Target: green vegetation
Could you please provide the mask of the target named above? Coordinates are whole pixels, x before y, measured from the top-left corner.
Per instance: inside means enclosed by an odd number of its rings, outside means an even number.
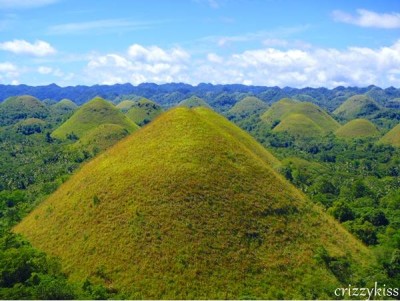
[[[141,99],[133,102],[133,103],[131,107],[126,114],[126,116],[136,124],[140,126],[142,126],[150,122],[151,121],[160,114],[161,114],[163,110],[159,105],[152,101],[145,98]]]
[[[42,119],[46,118],[49,114],[49,109],[42,103],[36,98],[28,95],[24,95],[22,96],[10,97],[0,104],[0,126],[3,126],[17,123],[18,121],[29,118],[37,118]]]
[[[125,113],[134,106],[135,102],[136,101],[130,100],[124,100],[122,101],[116,105],[116,109],[117,108],[123,112],[124,113]]]
[[[50,106],[51,110],[53,113],[58,114],[64,115],[62,114],[68,114],[72,112],[78,108],[78,107],[75,103],[68,99],[62,99],[62,100]]]
[[[119,125],[126,129],[128,132],[132,132],[138,129],[138,126],[130,120],[121,112],[110,103],[103,99],[98,97],[96,97],[81,107],[64,123],[51,134],[53,138],[63,139],[75,137],[79,139],[91,130],[102,124],[114,124]]]
[[[380,107],[373,99],[366,95],[354,95],[341,104],[333,113],[341,118],[349,120],[352,119],[364,116],[367,116],[380,110]]]
[[[399,124],[396,126],[383,136],[379,141],[382,143],[386,144],[390,144],[397,147],[400,147],[400,124]]]
[[[260,118],[264,122],[277,132],[285,132],[295,137],[311,137],[321,135],[325,135],[336,130],[340,126],[335,120],[319,107],[311,103],[305,102],[300,102],[289,99],[283,99],[273,104]]]
[[[182,100],[179,104],[179,106],[182,106],[190,108],[199,107],[204,107],[211,108],[204,100],[196,96],[191,96],[190,98]]]
[[[375,137],[380,135],[379,131],[378,130],[375,125],[368,120],[364,119],[355,119],[350,121],[338,129],[335,133],[336,136],[342,138],[351,139],[356,138]]]
[[[177,108],[162,115],[153,122],[122,141],[87,164],[19,224],[13,230],[22,233],[38,248],[61,258],[64,268],[75,282],[84,279],[126,292],[129,298],[207,299],[270,298],[327,298],[332,295],[333,288],[343,285],[350,279],[356,284],[365,280],[365,268],[374,266],[374,260],[369,250],[355,239],[336,222],[309,201],[271,167],[271,155],[247,134],[211,110],[204,108]]]

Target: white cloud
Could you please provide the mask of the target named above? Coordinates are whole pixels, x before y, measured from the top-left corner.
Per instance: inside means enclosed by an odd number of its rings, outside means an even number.
[[[7,62],[3,63],[0,63],[0,72],[13,72],[17,70],[17,68],[14,64]]]
[[[0,9],[19,8],[27,8],[38,7],[47,5],[52,4],[58,1],[59,0],[0,0]]]
[[[24,54],[41,57],[54,54],[56,53],[56,50],[48,43],[44,41],[38,40],[33,43],[30,43],[24,40],[15,40],[11,41],[0,43],[0,49],[3,50],[12,52],[16,54]]]
[[[102,19],[104,20],[99,20],[83,22],[69,23],[56,25],[49,27],[48,32],[50,34],[58,35],[69,34],[82,34],[92,32],[102,32],[105,30],[119,31],[124,30],[135,30],[144,29],[148,28],[157,23],[161,23],[165,21],[149,22],[140,22],[123,19]]]
[[[371,11],[364,9],[357,9],[357,15],[352,15],[348,13],[338,10],[333,11],[332,16],[335,21],[340,22],[352,24],[363,27],[373,27],[378,28],[393,29],[400,28],[400,13],[379,13]]]
[[[44,66],[40,66],[41,67],[38,67],[37,71],[41,74],[45,74],[43,75],[50,74],[53,70],[53,69],[49,67]]]
[[[0,63],[0,83],[9,83],[16,82],[19,75],[20,74],[19,69],[17,66],[9,62],[2,62],[4,63]]]
[[[193,58],[182,48],[165,49],[155,46],[146,47],[138,44],[132,45],[125,54],[118,54],[114,53],[92,56],[86,69],[87,80],[89,84],[98,83],[112,84],[130,82],[134,84],[145,82],[165,83],[170,82],[184,82],[195,84],[202,82],[209,82],[217,84],[236,83],[271,86],[313,87],[360,86],[366,86],[373,84],[383,87],[394,86],[400,86],[400,40],[393,45],[376,49],[363,47],[352,47],[342,50],[330,48],[316,48],[316,47],[281,49],[269,47],[245,51],[224,56],[214,53],[209,53],[201,57]]]
[[[141,45],[135,44],[128,48],[127,55],[115,54],[109,54],[98,56],[93,56],[88,63],[86,72],[92,79],[104,84],[110,84],[128,82],[136,84],[144,82],[150,82],[163,83],[175,81],[181,81],[188,82],[187,72],[190,56],[187,52],[180,48],[175,48],[166,50],[156,46],[145,47]]]

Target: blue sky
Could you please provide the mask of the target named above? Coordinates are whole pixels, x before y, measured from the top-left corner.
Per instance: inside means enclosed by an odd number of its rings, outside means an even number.
[[[192,84],[207,82],[216,84],[237,83],[252,85],[306,87],[365,86],[373,84],[383,87],[393,86],[400,87],[400,0],[365,1],[223,0],[96,0],[0,0],[0,84],[15,84],[43,85],[54,83],[62,86],[124,83],[129,82],[136,85],[142,82],[184,82]]]

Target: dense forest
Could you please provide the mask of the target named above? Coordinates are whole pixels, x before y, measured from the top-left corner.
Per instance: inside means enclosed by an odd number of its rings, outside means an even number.
[[[201,84],[196,87],[184,84],[142,84],[138,86],[124,85],[62,88],[54,85],[40,87],[18,86],[0,86],[0,158],[0,299],[100,299],[129,297],[122,292],[89,278],[84,281],[72,281],[63,270],[60,260],[35,249],[22,237],[13,233],[11,229],[87,162],[139,128],[148,124],[163,111],[175,106],[209,106],[249,133],[279,160],[276,170],[309,198],[321,210],[332,216],[372,251],[377,260],[373,275],[378,282],[394,287],[400,287],[400,128],[400,89],[392,88],[382,89],[378,87],[354,88],[338,87],[334,89],[312,88],[299,89],[289,88]],[[328,266],[339,282],[346,286],[357,268],[344,259],[331,258],[321,248],[318,259]],[[364,279],[353,280],[362,285],[368,282]],[[105,278],[100,269],[95,278]],[[314,297],[327,296],[317,291]]]

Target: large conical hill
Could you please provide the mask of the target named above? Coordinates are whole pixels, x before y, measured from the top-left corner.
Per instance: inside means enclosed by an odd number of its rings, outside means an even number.
[[[22,95],[8,98],[4,102],[0,104],[0,126],[14,124],[21,120],[29,118],[37,118],[42,119],[46,118],[49,114],[49,110],[41,101],[34,97],[29,95]]]
[[[388,144],[398,147],[400,147],[400,124],[399,124],[396,126],[388,132],[379,140],[381,143]]]
[[[373,99],[366,95],[354,95],[341,104],[334,112],[334,114],[345,119],[353,119],[364,116],[367,116],[381,109],[380,107]]]
[[[142,126],[148,123],[154,119],[156,117],[163,112],[163,110],[160,105],[148,99],[144,98],[141,99],[133,102],[131,108],[127,111],[126,116],[134,122],[140,126]]]
[[[179,107],[162,114],[149,124],[121,141],[85,165],[18,225],[13,230],[26,236],[35,247],[61,258],[64,269],[75,280],[101,281],[106,285],[122,291],[131,299],[264,299],[290,298],[303,299],[332,297],[333,289],[342,285],[330,268],[328,264],[341,260],[357,266],[350,277],[355,277],[363,267],[374,261],[367,249],[335,221],[317,208],[270,166],[278,161],[250,136],[221,116],[207,108],[190,109]]]
[[[52,133],[53,138],[65,139],[68,135],[73,134],[79,138],[83,137],[88,132],[102,124],[111,124],[120,125],[129,132],[133,132],[139,127],[130,120],[111,103],[99,97],[96,97],[81,107],[65,122]]]
[[[325,130],[312,120],[305,115],[301,114],[290,114],[281,121],[273,130],[275,132],[285,132],[289,133],[295,137],[307,137],[320,136],[324,134]]]
[[[122,101],[116,105],[116,109],[117,108],[123,112],[125,113],[131,109],[135,103],[135,101],[131,100],[124,100]]]
[[[50,106],[53,113],[64,115],[62,114],[68,114],[72,112],[78,108],[78,106],[72,101],[68,99],[63,99],[58,102]]]
[[[355,119],[350,121],[338,129],[335,133],[336,136],[342,138],[347,138],[349,139],[356,138],[375,137],[379,135],[379,132],[377,128],[373,123],[368,120],[364,119]]]

